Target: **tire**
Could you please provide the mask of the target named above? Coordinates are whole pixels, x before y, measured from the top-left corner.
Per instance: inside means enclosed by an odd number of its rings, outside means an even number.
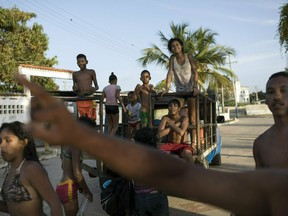
[[[219,153],[220,154],[216,154],[212,160],[211,163],[211,165],[218,166],[222,165],[221,164],[221,154]]]

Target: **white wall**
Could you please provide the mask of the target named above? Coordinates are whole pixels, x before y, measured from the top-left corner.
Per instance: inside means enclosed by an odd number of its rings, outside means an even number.
[[[24,96],[0,96],[0,123],[2,126],[2,123],[7,122],[19,121],[25,123],[29,121],[30,119],[30,100],[28,97]]]

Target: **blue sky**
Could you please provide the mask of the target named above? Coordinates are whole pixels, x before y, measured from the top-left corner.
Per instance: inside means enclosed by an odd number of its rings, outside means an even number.
[[[148,69],[151,73],[152,78],[151,83],[155,84],[165,78],[167,72],[165,68],[153,65],[143,68],[136,60],[142,56],[141,50],[156,44],[168,53],[167,48],[162,46],[158,34],[161,30],[167,37],[171,36],[170,29],[171,22],[177,24],[188,23],[192,31],[200,27],[210,29],[218,34],[215,42],[236,49],[236,57],[232,59],[232,68],[237,75],[242,86],[248,86],[251,92],[256,90],[265,90],[266,81],[272,73],[284,70],[287,63],[287,55],[281,50],[277,36],[277,26],[279,19],[279,7],[288,1],[282,0],[206,0],[199,1],[193,0],[180,0],[176,1],[168,0],[124,0],[118,1],[107,0],[103,1],[97,0],[62,0],[58,1],[52,0],[0,0],[0,7],[9,8],[15,5],[22,10],[37,13],[37,18],[32,20],[42,25],[49,39],[49,50],[46,57],[57,56],[59,63],[55,68],[78,70],[75,57],[80,53],[86,54],[89,61],[88,68],[95,69],[101,91],[108,83],[108,78],[112,70],[118,77],[118,83],[123,90],[133,90],[137,83],[139,83],[140,72],[144,69]]]

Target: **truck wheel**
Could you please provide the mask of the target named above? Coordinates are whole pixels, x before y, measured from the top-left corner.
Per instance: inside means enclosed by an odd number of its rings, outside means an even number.
[[[220,154],[216,154],[212,160],[211,163],[211,165],[218,166],[222,165],[221,164],[221,154],[219,153]]]

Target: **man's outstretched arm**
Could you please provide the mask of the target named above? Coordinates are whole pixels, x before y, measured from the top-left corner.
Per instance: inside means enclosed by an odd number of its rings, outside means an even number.
[[[124,140],[109,136],[98,134],[93,130],[88,127],[77,122],[67,110],[64,104],[59,100],[54,99],[40,87],[29,82],[19,74],[17,76],[18,81],[30,89],[34,97],[31,106],[32,110],[31,123],[27,125],[33,135],[51,144],[56,145],[70,144],[79,148],[91,154],[100,159],[115,171],[146,185],[158,188],[172,195],[183,198],[192,199],[211,204],[230,210],[241,215],[264,215],[272,211],[281,209],[282,213],[287,207],[287,200],[288,187],[286,183],[288,178],[287,170],[262,171],[257,171],[242,173],[231,173],[208,170],[195,166],[156,150]]]

